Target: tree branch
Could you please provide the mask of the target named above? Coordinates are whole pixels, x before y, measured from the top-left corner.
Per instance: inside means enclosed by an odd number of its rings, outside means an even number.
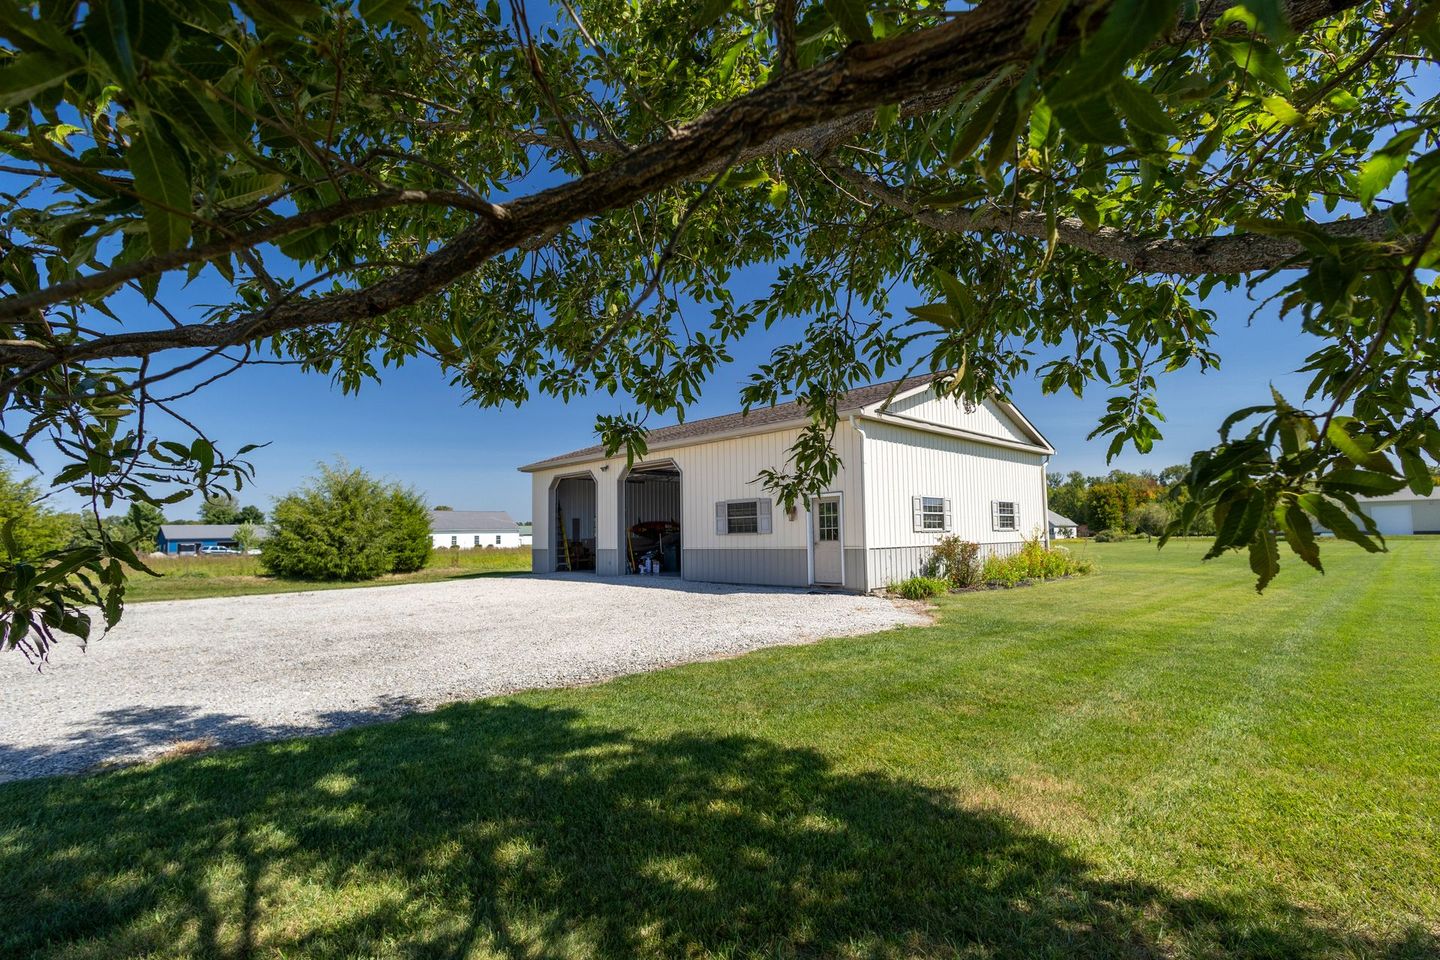
[[[1024,38],[1037,6],[1036,0],[987,3],[961,13],[947,23],[851,48],[824,64],[786,74],[707,113],[664,138],[642,146],[577,179],[513,201],[498,215],[481,220],[412,266],[368,287],[274,305],[259,313],[221,323],[189,325],[183,328],[126,332],[53,347],[0,346],[0,364],[57,363],[150,355],[167,349],[227,346],[307,327],[371,319],[421,301],[499,254],[588,218],[628,205],[674,183],[707,175],[727,164],[792,149],[834,146],[870,128],[877,107],[899,103],[908,116],[942,107],[964,84],[989,76],[1006,65],[1028,62],[1035,53]],[[1291,0],[1288,10],[1296,28],[1360,2],[1356,0]],[[1073,23],[1055,39],[1052,54],[1075,42],[1078,29]],[[1212,21],[1228,4],[1216,4],[1203,15]],[[13,313],[13,298],[0,304]]]
[[[1061,217],[1055,223],[1058,242],[1128,266],[1142,273],[1194,275],[1203,274],[1238,274],[1301,266],[1310,258],[1303,245],[1289,239],[1252,233],[1180,238],[1143,238],[1112,227],[1091,228],[1077,217]],[[906,199],[899,190],[844,164],[826,163],[826,170],[883,204],[905,213],[925,227],[947,234],[976,233],[1001,234],[1047,240],[1050,228],[1046,213],[987,209],[936,210]],[[1393,225],[1387,214],[1381,213],[1320,225],[1331,236],[1375,241],[1386,240]]]
[[[203,245],[181,249],[72,279],[26,294],[12,296],[0,301],[0,321],[15,319],[31,311],[82,296],[87,293],[110,289],[126,282],[171,271],[190,264],[206,261],[236,250],[249,250],[305,229],[327,225],[355,216],[400,206],[427,205],[453,206],[494,218],[506,216],[504,208],[467,194],[451,191],[403,190],[344,200],[331,206],[290,216],[245,233],[238,233]]]

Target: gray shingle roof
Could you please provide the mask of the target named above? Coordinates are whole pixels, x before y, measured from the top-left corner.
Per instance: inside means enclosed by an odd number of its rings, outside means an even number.
[[[233,539],[239,524],[161,524],[159,533],[167,540]],[[268,529],[261,525],[256,525],[258,536],[262,538],[268,534]]]
[[[739,412],[658,428],[647,433],[647,443],[651,446],[678,441],[697,439],[738,430],[749,430],[803,419],[807,415],[800,401],[791,401],[770,407],[754,408],[747,413]],[[853,411],[884,400],[893,393],[899,393],[921,385],[933,379],[933,375],[924,375],[860,387],[842,394],[836,409],[842,413]],[[605,456],[604,445],[594,445],[538,461],[520,469],[526,470],[575,459],[599,458]]]
[[[1076,522],[1065,517],[1052,510],[1047,510],[1048,518],[1048,522],[1053,526],[1079,526]]]
[[[506,511],[447,511],[431,511],[431,529],[433,533],[491,533],[516,532],[519,528]]]

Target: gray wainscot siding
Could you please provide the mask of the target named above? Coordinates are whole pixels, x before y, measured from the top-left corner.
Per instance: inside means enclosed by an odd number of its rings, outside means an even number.
[[[784,586],[806,586],[808,582],[808,557],[805,549],[683,549],[682,566],[684,579],[722,583],[779,585]]]
[[[532,571],[538,573],[551,572],[552,568],[547,549],[532,546]]]
[[[867,584],[866,567],[866,550],[862,547],[847,547],[844,551],[844,588],[859,592],[863,592],[870,588]]]
[[[603,576],[619,576],[622,572],[619,560],[619,551],[612,548],[601,548],[596,551],[596,573]]]

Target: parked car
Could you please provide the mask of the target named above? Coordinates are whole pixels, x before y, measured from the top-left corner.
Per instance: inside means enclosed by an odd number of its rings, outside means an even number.
[[[207,555],[238,555],[242,552],[238,549],[217,545],[210,545],[202,548],[201,553]]]

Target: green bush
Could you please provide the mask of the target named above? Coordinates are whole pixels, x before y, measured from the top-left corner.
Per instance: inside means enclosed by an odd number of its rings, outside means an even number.
[[[32,561],[44,553],[64,547],[71,534],[72,518],[48,509],[42,501],[40,488],[34,479],[15,480],[6,464],[0,463],[0,524],[12,523],[8,545],[0,542],[0,554],[9,559]]]
[[[1094,570],[1093,562],[1077,560],[1064,547],[1047,547],[1039,537],[1024,541],[1020,550],[1007,556],[991,556],[985,560],[981,573],[982,580],[987,583],[1012,587],[1027,581],[1057,579],[1063,577],[1088,574]]]
[[[1126,541],[1132,539],[1132,534],[1122,529],[1112,528],[1099,531],[1092,535],[1093,541],[1102,543],[1109,542],[1117,542]]]
[[[946,580],[927,576],[914,576],[891,586],[891,591],[906,599],[915,600],[921,600],[931,598],[947,592],[949,584]]]
[[[393,559],[392,569],[396,572],[412,572],[424,568],[430,560],[432,543],[430,527],[430,512],[423,498],[411,488],[396,487],[391,490],[389,506],[389,544]]]
[[[271,516],[270,534],[261,544],[261,561],[268,571],[280,576],[323,581],[372,579],[387,572],[417,570],[428,560],[430,540],[428,521],[417,529],[413,516],[418,498],[413,493],[372,478],[361,469],[321,464],[319,476],[277,502]]]
[[[939,578],[958,588],[973,586],[981,581],[982,565],[979,554],[980,548],[977,543],[965,541],[954,535],[946,535],[937,542],[922,571],[925,576]]]

